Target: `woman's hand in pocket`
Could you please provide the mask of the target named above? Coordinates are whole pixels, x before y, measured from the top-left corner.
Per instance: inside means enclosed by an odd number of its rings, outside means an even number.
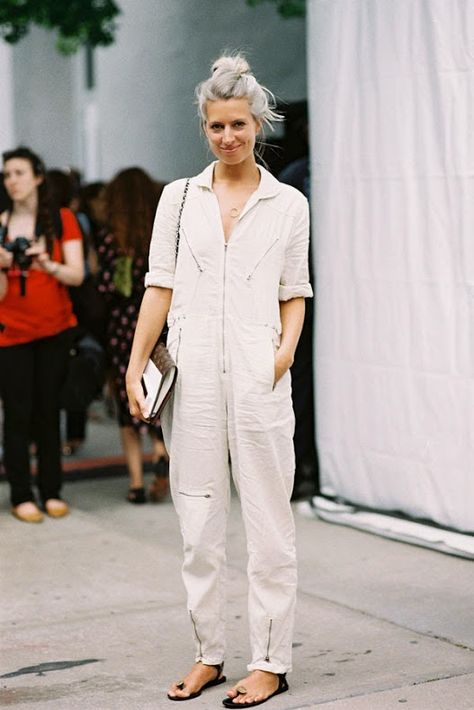
[[[274,372],[275,370],[274,378],[274,387],[283,376],[289,369],[293,363],[293,357],[281,348],[275,353]]]

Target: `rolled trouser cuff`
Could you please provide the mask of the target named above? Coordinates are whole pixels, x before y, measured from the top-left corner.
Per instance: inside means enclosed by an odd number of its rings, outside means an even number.
[[[260,670],[276,674],[282,674],[291,672],[292,668],[291,666],[289,667],[277,662],[271,662],[261,661],[259,662],[251,663],[247,665],[247,670],[250,672],[257,670]]]
[[[195,661],[196,663],[200,662],[204,665],[212,666],[223,665],[224,661],[223,659],[219,659],[204,657],[196,656]]]

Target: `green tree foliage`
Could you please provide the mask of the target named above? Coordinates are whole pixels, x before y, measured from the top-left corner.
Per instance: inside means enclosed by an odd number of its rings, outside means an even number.
[[[284,18],[297,17],[305,17],[306,0],[247,0],[247,4],[254,7],[263,2],[271,2],[275,4],[278,11]]]
[[[0,0],[0,36],[9,43],[14,44],[28,33],[30,26],[34,24],[57,32],[58,36],[57,46],[59,51],[65,54],[74,53],[82,44],[88,44],[94,47],[100,45],[104,46],[113,43],[116,29],[115,19],[120,12],[118,5],[112,0]]]

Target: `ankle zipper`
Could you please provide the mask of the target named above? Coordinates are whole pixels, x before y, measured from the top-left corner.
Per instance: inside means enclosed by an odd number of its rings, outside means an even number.
[[[269,652],[270,648],[271,637],[272,627],[272,619],[270,619],[269,624],[268,637],[267,650],[265,660],[266,662],[270,662]]]
[[[199,656],[202,657],[202,643],[200,638],[197,632],[197,628],[191,610],[189,612],[193,627],[197,642],[198,642],[199,648]]]

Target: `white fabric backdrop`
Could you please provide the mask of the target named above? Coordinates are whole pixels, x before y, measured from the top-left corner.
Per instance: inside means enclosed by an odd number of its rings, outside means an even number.
[[[372,508],[395,509],[465,531],[474,531],[474,0],[308,0],[313,196],[317,310],[316,355],[317,438],[320,456],[323,491]]]

